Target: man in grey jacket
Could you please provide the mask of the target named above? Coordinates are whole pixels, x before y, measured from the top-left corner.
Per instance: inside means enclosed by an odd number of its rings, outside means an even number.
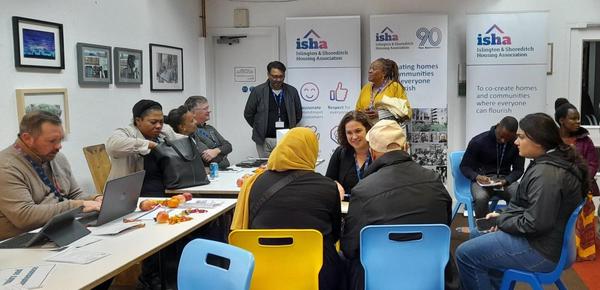
[[[264,83],[255,87],[252,91],[247,101],[244,112],[244,117],[248,123],[253,128],[252,139],[255,143],[259,157],[265,158],[269,157],[270,153],[276,145],[276,130],[294,128],[302,118],[302,108],[300,99],[297,90],[292,86],[284,83],[286,68],[284,64],[278,61],[273,61],[267,65],[268,76],[268,80]]]

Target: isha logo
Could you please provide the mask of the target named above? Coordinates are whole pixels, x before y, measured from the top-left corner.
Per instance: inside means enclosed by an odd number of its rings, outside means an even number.
[[[385,27],[380,33],[376,33],[375,37],[375,41],[382,42],[393,41],[397,41],[399,40],[399,36],[392,31],[389,27]]]
[[[485,32],[485,37],[480,34],[477,35],[477,45],[483,46],[494,45],[512,45],[511,37],[505,34],[503,30],[495,24]]]
[[[328,47],[327,41],[323,40],[320,40],[321,37],[312,29],[306,33],[302,39],[298,38],[297,37],[296,44],[296,48],[297,50],[304,49],[327,49]]]

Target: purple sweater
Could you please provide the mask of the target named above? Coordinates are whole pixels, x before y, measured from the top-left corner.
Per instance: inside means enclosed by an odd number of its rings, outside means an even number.
[[[575,146],[577,150],[581,155],[587,163],[588,168],[588,172],[590,179],[590,189],[595,197],[600,195],[599,189],[594,178],[599,166],[597,153],[593,142],[589,136],[588,130],[581,128],[576,136]]]

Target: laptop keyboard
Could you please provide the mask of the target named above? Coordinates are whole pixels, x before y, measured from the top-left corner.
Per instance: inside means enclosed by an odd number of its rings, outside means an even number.
[[[95,224],[98,218],[99,214],[98,212],[91,212],[83,214],[79,219],[78,217],[77,221],[80,222],[83,226]]]
[[[0,248],[22,248],[37,234],[35,233],[25,233],[0,243]]]

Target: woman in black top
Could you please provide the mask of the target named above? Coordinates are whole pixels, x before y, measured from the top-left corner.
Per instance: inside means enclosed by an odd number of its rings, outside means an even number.
[[[344,115],[337,129],[339,147],[334,152],[330,159],[326,174],[326,176],[338,182],[343,188],[345,192],[344,196],[344,200],[348,200],[352,189],[361,179],[365,171],[372,161],[369,151],[369,146],[366,140],[366,134],[371,127],[366,114],[361,111],[350,111]]]
[[[232,228],[271,229],[315,229],[321,232],[323,236],[324,255],[323,262],[319,277],[319,290],[332,290],[339,289],[343,267],[339,256],[335,248],[335,243],[340,239],[341,215],[339,194],[335,182],[314,171],[318,152],[318,144],[316,136],[313,131],[307,128],[299,127],[290,130],[284,137],[271,154],[267,166],[267,170],[252,177],[245,181],[239,196]],[[265,201],[261,202],[267,190],[276,183],[292,174],[296,177]],[[255,215],[249,214],[242,216],[250,209],[259,206]]]

